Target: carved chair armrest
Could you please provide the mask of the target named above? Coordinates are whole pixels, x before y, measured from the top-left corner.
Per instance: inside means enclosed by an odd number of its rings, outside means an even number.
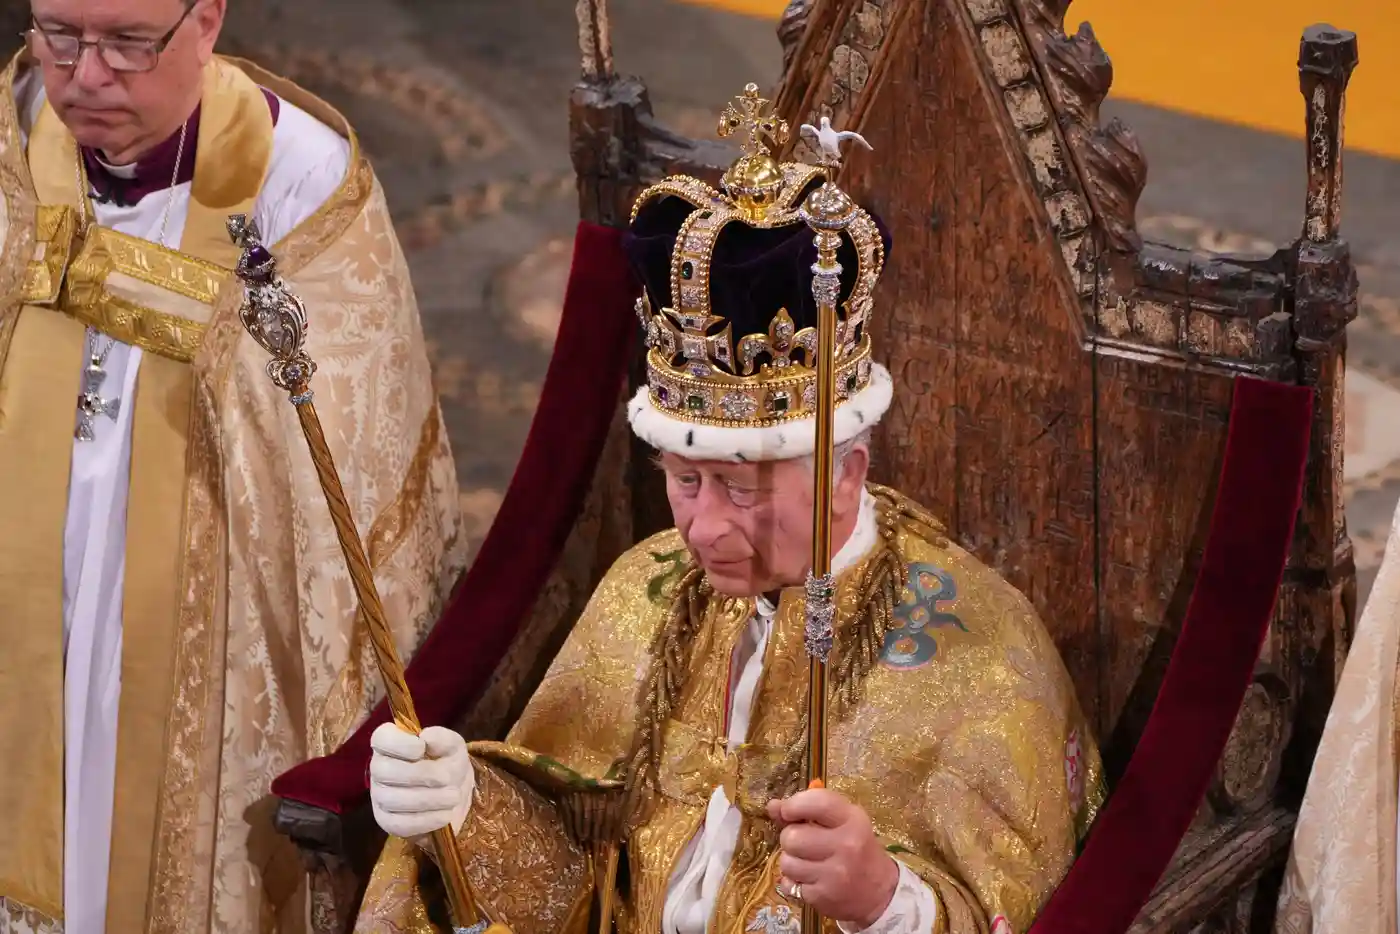
[[[1214,931],[1250,930],[1257,883],[1286,858],[1297,816],[1284,807],[1268,807],[1188,834],[1169,869],[1138,916],[1128,934],[1184,934],[1193,930]],[[1274,891],[1267,885],[1258,888],[1265,899],[1273,899]],[[1272,904],[1258,906],[1271,912]]]
[[[351,930],[364,890],[386,838],[373,821],[371,809],[365,805],[343,815],[289,798],[279,798],[273,818],[274,827],[297,847],[309,879],[313,930],[320,932],[347,932]]]
[[[340,814],[287,798],[280,798],[274,816],[274,826],[277,832],[289,838],[308,859],[327,856],[344,859],[349,856],[345,843],[345,823]]]
[[[374,822],[370,807],[363,805],[343,815],[289,798],[280,798],[273,819],[275,829],[298,847],[308,871],[352,872],[358,876],[367,878],[383,845],[385,835]]]

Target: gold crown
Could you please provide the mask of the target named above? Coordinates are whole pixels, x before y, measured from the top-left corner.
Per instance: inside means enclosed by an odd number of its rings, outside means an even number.
[[[672,417],[695,423],[731,427],[768,427],[815,416],[817,322],[795,321],[792,310],[811,305],[811,277],[803,280],[807,295],[795,294],[773,311],[765,329],[761,323],[735,338],[735,321],[711,308],[711,259],[720,233],[733,224],[768,230],[795,225],[810,229],[798,210],[816,180],[826,181],[829,167],[777,162],[767,140],[779,146],[787,139],[788,123],[771,114],[754,83],[722,111],[718,131],[721,137],[747,132],[740,156],[721,177],[722,192],[691,176],[672,176],[644,190],[633,205],[632,221],[648,203],[672,195],[696,208],[680,224],[670,262],[670,304],[655,311],[644,289],[636,308],[646,334],[649,397],[653,405]],[[854,286],[838,310],[836,387],[838,405],[870,385],[872,371],[871,344],[866,330],[873,307],[872,297],[884,264],[884,244],[877,224],[868,212],[859,209],[846,230],[857,255]]]

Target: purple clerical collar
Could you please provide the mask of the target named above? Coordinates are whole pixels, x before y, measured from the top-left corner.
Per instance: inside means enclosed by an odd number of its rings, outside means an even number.
[[[114,166],[105,161],[96,149],[83,146],[82,153],[93,200],[100,204],[113,204],[124,207],[135,205],[148,195],[193,181],[196,161],[196,145],[200,123],[201,109],[198,104],[183,128],[185,141],[182,153],[180,145],[181,129],[144,154],[136,163],[123,166]],[[275,127],[280,111],[280,100],[270,91],[263,89]]]

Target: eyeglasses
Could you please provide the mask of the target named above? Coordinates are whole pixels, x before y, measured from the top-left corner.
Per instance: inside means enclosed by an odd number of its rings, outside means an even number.
[[[47,31],[34,22],[31,28],[22,34],[26,39],[33,54],[39,54],[39,50],[35,48],[36,38],[41,36],[55,64],[65,67],[74,67],[87,47],[95,48],[105,65],[116,72],[149,72],[157,66],[161,54],[198,4],[198,0],[189,3],[177,22],[159,38],[153,40],[109,37],[102,37],[95,40],[86,40],[74,35]]]

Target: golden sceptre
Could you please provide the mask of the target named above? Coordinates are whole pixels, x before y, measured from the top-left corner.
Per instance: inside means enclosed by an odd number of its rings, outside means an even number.
[[[244,299],[239,311],[240,320],[252,338],[273,357],[266,369],[276,386],[290,393],[322,487],[367,627],[393,719],[401,728],[416,735],[422,732],[367,556],[358,534],[338,472],[317,415],[309,383],[317,368],[303,348],[309,324],[305,306],[278,275],[274,256],[262,243],[256,223],[245,215],[231,215],[226,225],[233,242],[243,250],[235,272],[244,285]],[[477,906],[450,826],[432,833],[432,841],[448,896],[454,934],[508,934],[508,928],[485,921]]]
[[[805,643],[810,656],[807,775],[809,787],[824,787],[827,777],[827,663],[834,639],[835,583],[831,568],[831,521],[835,451],[833,441],[838,343],[837,305],[840,297],[842,268],[837,259],[844,229],[857,217],[858,209],[853,201],[829,179],[806,198],[798,214],[814,231],[817,260],[811,268],[814,275],[812,292],[818,306],[813,535],[811,568],[805,584]],[[842,140],[855,139],[870,147],[854,133],[837,134],[824,119],[820,129],[804,124],[801,131],[816,136],[829,177],[840,165]],[[803,903],[802,930],[805,934],[821,934],[822,917],[812,906]]]

